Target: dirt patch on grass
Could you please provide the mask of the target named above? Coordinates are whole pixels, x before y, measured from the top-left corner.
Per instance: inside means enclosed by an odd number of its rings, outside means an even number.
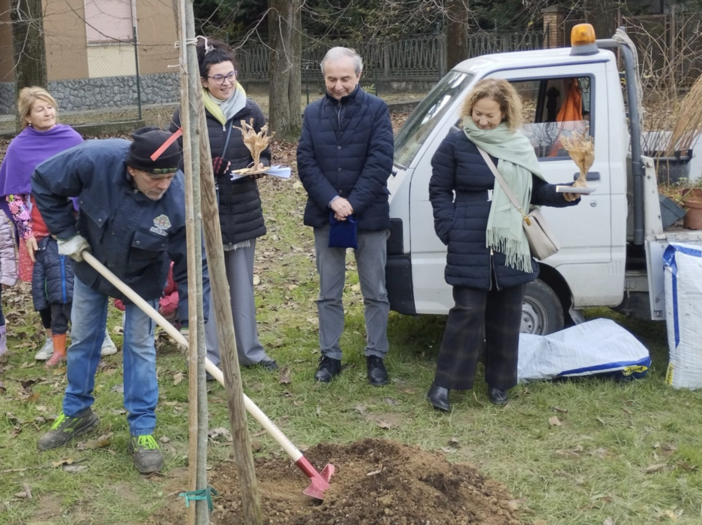
[[[306,525],[310,523],[344,525],[436,524],[451,525],[515,525],[519,523],[510,506],[511,496],[502,485],[484,477],[469,465],[448,463],[444,456],[401,444],[382,440],[368,439],[347,445],[320,444],[307,450],[305,456],[320,470],[329,462],[337,468],[323,502],[319,503],[301,494],[308,483],[307,478],[285,457],[257,461],[256,469],[265,524]],[[211,519],[212,524],[244,523],[235,464],[229,462],[217,465],[210,475],[210,484],[219,491]],[[161,525],[183,522],[185,511],[183,503],[179,501],[162,510],[151,523]]]

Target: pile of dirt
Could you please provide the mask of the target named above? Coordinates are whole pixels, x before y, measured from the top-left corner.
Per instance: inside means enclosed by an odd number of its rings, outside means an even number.
[[[361,525],[468,525],[515,525],[519,523],[510,507],[511,497],[503,486],[482,476],[472,466],[448,463],[444,456],[401,444],[382,440],[368,439],[347,445],[319,445],[305,451],[306,458],[321,471],[326,463],[332,463],[337,469],[323,503],[312,500],[301,493],[308,483],[307,478],[288,460],[281,458],[257,461],[256,470],[265,524],[306,525],[310,524]],[[236,468],[232,462],[218,465],[210,474],[210,483],[219,493],[211,519],[211,524],[243,523]],[[182,522],[165,508],[156,524]],[[183,516],[184,510],[181,500],[178,512]]]

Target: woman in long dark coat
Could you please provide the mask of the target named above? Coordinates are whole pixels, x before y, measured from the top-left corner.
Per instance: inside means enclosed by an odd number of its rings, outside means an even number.
[[[433,172],[429,187],[436,234],[448,247],[445,280],[452,286],[455,305],[450,311],[438,358],[435,378],[426,397],[436,409],[449,411],[449,390],[467,390],[472,388],[479,355],[484,347],[489,401],[502,406],[508,399],[507,391],[516,385],[518,346],[522,306],[526,284],[538,277],[538,264],[531,256],[522,224],[522,214],[513,206],[480,153],[478,147],[487,152],[517,199],[527,211],[530,204],[563,207],[580,202],[577,195],[560,193],[541,176],[538,161],[530,142],[518,129],[521,124],[521,100],[513,87],[506,80],[486,79],[478,82],[467,98],[462,111],[463,129],[447,135],[432,159]]]

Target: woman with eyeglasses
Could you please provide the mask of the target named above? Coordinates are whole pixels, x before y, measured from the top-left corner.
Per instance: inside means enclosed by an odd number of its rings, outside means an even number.
[[[262,111],[252,99],[248,98],[244,89],[237,81],[234,53],[224,42],[203,38],[198,40],[197,52],[215,180],[218,190],[219,216],[223,239],[225,260],[239,361],[242,366],[259,365],[269,370],[277,370],[277,363],[267,355],[258,338],[253,282],[253,268],[256,239],[264,235],[266,231],[256,175],[231,180],[231,171],[252,166],[253,158],[243,142],[241,131],[242,121],[249,123],[253,119],[253,127],[258,132],[267,123]],[[220,361],[214,315],[210,315],[206,328],[208,358],[217,365]],[[260,156],[260,167],[270,165],[271,153],[268,147]],[[179,110],[175,112],[171,132],[180,126]]]

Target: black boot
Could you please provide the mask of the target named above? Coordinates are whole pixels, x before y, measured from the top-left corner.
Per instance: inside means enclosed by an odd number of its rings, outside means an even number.
[[[341,373],[341,361],[326,356],[322,356],[316,373],[314,377],[315,381],[326,383],[330,382],[333,378]]]
[[[388,383],[388,375],[382,358],[375,356],[367,356],[367,377],[371,386],[382,386]]]
[[[433,382],[426,396],[428,401],[432,404],[434,408],[439,410],[448,412],[450,409],[449,394],[450,390],[436,385]]]
[[[498,388],[488,387],[488,395],[490,403],[501,406],[507,404],[508,400],[508,395],[507,391]]]

